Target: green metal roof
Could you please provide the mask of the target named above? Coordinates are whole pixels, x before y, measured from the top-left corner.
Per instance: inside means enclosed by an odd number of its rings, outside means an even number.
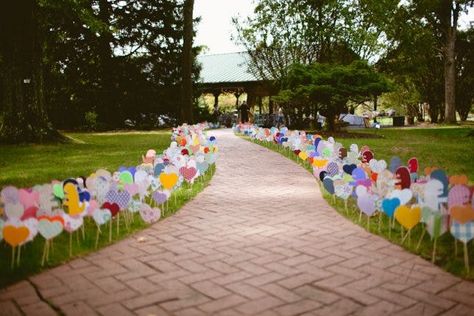
[[[248,67],[247,65],[249,58],[248,54],[245,52],[239,52],[235,53],[231,53],[208,55],[201,55],[197,57],[198,62],[203,66],[200,75],[200,81],[203,83],[237,82],[261,81],[248,71]]]

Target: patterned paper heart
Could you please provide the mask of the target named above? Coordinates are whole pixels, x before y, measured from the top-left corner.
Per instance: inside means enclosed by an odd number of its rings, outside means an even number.
[[[464,185],[457,184],[452,187],[449,191],[448,196],[448,207],[450,208],[454,206],[459,206],[461,205],[468,204],[470,199],[470,191],[468,187]]]
[[[130,195],[127,191],[122,191],[110,190],[106,195],[106,199],[108,202],[115,203],[119,206],[121,210],[127,209],[130,201],[131,196]]]
[[[102,209],[108,209],[111,213],[112,217],[115,217],[118,213],[120,210],[120,208],[118,204],[116,203],[105,202],[102,206]]]
[[[11,247],[15,247],[25,242],[27,239],[29,235],[29,230],[26,226],[22,225],[15,225],[7,223],[5,223],[3,229],[3,237],[6,243],[8,243]]]
[[[461,224],[464,224],[470,221],[474,221],[474,210],[471,205],[466,205],[460,206],[462,205],[457,205],[450,208],[450,214],[453,219],[457,222]]]
[[[161,173],[159,177],[159,179],[164,189],[171,190],[176,184],[178,180],[178,175],[175,173]]]
[[[160,219],[161,215],[161,212],[159,208],[152,208],[148,205],[143,203],[140,209],[140,215],[144,222],[151,224],[152,223],[156,222]]]
[[[83,224],[83,217],[79,216],[75,217],[73,217],[67,214],[63,213],[62,215],[64,222],[64,230],[65,230],[70,233],[74,232],[75,231],[80,228]]]
[[[329,176],[333,177],[334,176],[337,174],[338,174],[339,170],[338,164],[335,162],[329,162],[326,169],[327,171]]]
[[[22,222],[28,229],[29,230],[29,234],[28,237],[24,243],[31,241],[35,238],[38,233],[38,220],[35,218],[30,218]]]
[[[335,192],[336,196],[340,198],[345,200],[349,198],[351,196],[353,189],[353,187],[345,183],[343,183],[341,184],[335,185]]]
[[[382,202],[382,206],[381,204],[382,209],[387,216],[391,218],[391,216],[392,218],[397,207],[399,207],[401,203],[400,202],[399,198],[393,198],[391,199],[384,199]]]
[[[95,222],[98,226],[100,226],[110,221],[112,217],[112,214],[110,210],[105,208],[104,209],[100,209],[99,208],[95,209],[93,214],[92,216]]]
[[[427,231],[430,235],[432,239],[438,238],[446,232],[447,232],[448,228],[448,216],[445,216],[438,212],[432,212],[426,219],[425,224],[426,222],[426,229]]]
[[[106,200],[106,194],[109,192],[110,188],[110,182],[104,177],[100,176],[96,178],[95,183],[95,195],[97,200],[100,204],[105,202]]]
[[[192,167],[183,167],[179,169],[180,174],[189,182],[195,177],[197,173],[197,169]]]
[[[451,224],[450,231],[453,236],[458,240],[464,243],[468,243],[470,240],[474,238],[474,222],[468,222],[464,224],[456,223],[458,222],[453,221]]]
[[[38,220],[38,232],[47,240],[49,240],[57,236],[63,231],[64,223],[63,219],[59,216],[54,216],[56,217],[40,217]]]
[[[417,225],[420,222],[421,218],[421,208],[417,206],[412,206],[411,208],[407,206],[403,205],[400,205],[395,211],[395,217],[400,224],[406,229],[410,229]]]

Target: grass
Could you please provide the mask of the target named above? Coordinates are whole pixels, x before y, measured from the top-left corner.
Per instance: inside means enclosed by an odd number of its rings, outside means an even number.
[[[474,156],[473,139],[465,136],[470,129],[456,128],[446,128],[441,130],[437,129],[383,130],[378,132],[385,137],[378,139],[336,139],[346,146],[356,142],[360,147],[365,144],[369,145],[375,153],[376,159],[389,159],[392,155],[397,154],[405,161],[413,156],[418,157],[420,164],[425,166],[434,165],[446,167],[448,174],[458,174],[463,173],[469,176],[471,183],[474,178],[474,171],[471,160]],[[359,222],[360,214],[354,199],[349,199],[348,211],[345,210],[344,203],[341,199],[335,199],[321,187],[321,191],[327,202],[343,216],[371,232],[380,236],[427,260],[431,260],[432,256],[433,244],[427,233],[417,247],[424,228],[421,224],[412,229],[410,238],[402,244],[401,227],[397,222],[390,231],[388,217],[384,215],[377,215],[372,217],[368,226],[368,218],[364,215]],[[454,238],[447,232],[438,239],[435,264],[453,274],[469,280],[474,280],[474,252],[473,241],[468,245],[469,259],[471,268],[469,274],[465,269],[464,264],[462,243],[455,244]],[[301,160],[293,153],[282,147],[272,143],[258,141],[243,136],[241,137],[277,152],[299,164],[312,173],[312,168],[309,163]],[[402,152],[394,147],[406,148]]]
[[[30,186],[36,183],[50,182],[54,174],[57,179],[84,174],[88,174],[99,168],[107,168],[114,171],[121,165],[137,165],[140,161],[141,154],[149,148],[153,148],[159,152],[168,147],[170,140],[170,133],[160,132],[149,133],[99,134],[67,134],[83,143],[63,145],[21,146],[1,146],[2,154],[8,159],[1,162],[8,168],[8,173],[2,173],[0,187],[7,183],[19,186]],[[4,242],[0,242],[0,289],[49,268],[57,266],[77,257],[80,257],[109,245],[109,224],[103,225],[97,248],[95,247],[97,230],[95,222],[89,216],[84,223],[84,232],[80,229],[72,234],[64,232],[54,239],[49,260],[44,266],[41,265],[43,250],[46,241],[38,234],[33,241],[22,246],[21,253],[21,265],[11,268],[12,249]],[[207,173],[192,185],[186,183],[172,194],[166,207],[160,207],[162,212],[162,219],[172,215],[207,186],[216,170],[213,164]],[[125,216],[121,215],[117,231],[117,219],[113,219],[112,242],[121,240],[149,226],[142,221],[139,214],[126,212],[131,215],[128,226],[125,222]],[[22,153],[25,155],[21,161],[15,161],[14,156]],[[14,178],[15,170],[22,173],[23,177],[19,179]],[[28,163],[24,160],[35,161],[38,156],[39,163]],[[42,172],[38,164],[48,169]],[[76,164],[69,164],[65,161],[73,160]],[[69,255],[72,240],[72,256]],[[61,169],[67,165],[67,171]],[[33,146],[33,150],[28,149]]]
[[[30,187],[36,184],[47,183],[54,179],[63,180],[69,177],[86,176],[95,171],[102,168],[112,171],[118,170],[119,166],[135,166],[141,163],[141,156],[145,154],[147,150],[152,148],[159,152],[168,147],[170,143],[170,131],[154,131],[149,132],[105,133],[69,133],[65,134],[72,139],[71,143],[59,145],[54,144],[36,145],[0,145],[0,188],[7,185],[14,185],[20,187]]]

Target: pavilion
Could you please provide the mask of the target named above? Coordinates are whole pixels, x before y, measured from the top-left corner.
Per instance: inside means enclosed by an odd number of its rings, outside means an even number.
[[[247,105],[251,108],[256,105],[259,106],[259,113],[261,113],[262,103],[262,98],[267,96],[271,97],[277,93],[277,89],[272,85],[272,81],[266,80],[259,78],[249,71],[248,64],[250,56],[245,52],[238,52],[234,53],[230,53],[207,55],[201,55],[196,58],[202,67],[200,76],[199,87],[201,94],[211,93],[214,97],[214,109],[219,109],[218,98],[221,93],[232,93],[236,98],[236,108],[239,104],[239,98],[243,93],[247,93]],[[269,106],[270,113],[273,112],[272,106]]]

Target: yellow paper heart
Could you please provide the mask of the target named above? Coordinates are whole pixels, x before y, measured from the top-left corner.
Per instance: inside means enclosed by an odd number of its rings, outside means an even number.
[[[313,166],[320,168],[323,168],[328,162],[328,160],[324,159],[314,159],[313,162]]]
[[[159,178],[161,183],[163,187],[164,188],[168,190],[172,189],[174,187],[178,180],[178,175],[174,173],[168,173],[170,174],[165,173],[161,173]]]
[[[421,218],[421,209],[419,206],[411,207],[411,208],[407,206],[403,205],[398,207],[395,211],[395,217],[400,224],[406,229],[410,229],[417,225],[420,222]]]
[[[29,235],[29,229],[25,226],[18,227],[10,225],[8,225],[3,228],[3,237],[4,239],[10,246],[15,247],[19,245],[27,239]]]
[[[309,157],[308,156],[306,152],[302,151],[301,151],[298,156],[299,156],[300,159],[305,160]]]

